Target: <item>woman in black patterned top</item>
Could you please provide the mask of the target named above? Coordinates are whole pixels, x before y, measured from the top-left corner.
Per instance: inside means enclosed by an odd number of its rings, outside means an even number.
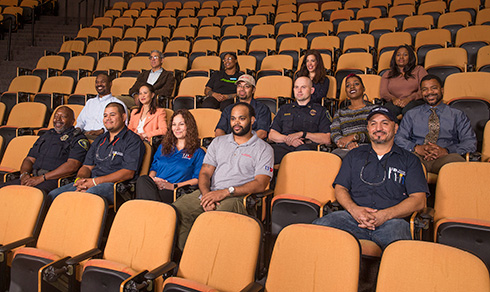
[[[366,128],[367,123],[366,119],[369,112],[374,106],[363,99],[365,88],[361,78],[355,74],[351,74],[346,77],[345,88],[347,96],[351,103],[349,106],[343,108],[336,112],[331,125],[331,139],[338,148],[331,152],[343,158],[348,152],[348,151],[359,146],[360,144],[369,142],[369,137]]]

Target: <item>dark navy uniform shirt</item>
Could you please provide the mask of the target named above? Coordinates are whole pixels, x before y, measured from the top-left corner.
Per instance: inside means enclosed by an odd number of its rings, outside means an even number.
[[[89,148],[89,143],[86,137],[82,133],[78,134],[74,133],[75,128],[73,126],[59,134],[53,129],[51,129],[41,136],[34,144],[27,155],[36,159],[32,169],[41,169],[51,171],[57,168],[69,159],[74,159],[83,162]]]
[[[377,154],[372,148],[370,144],[367,145],[362,145],[350,151],[343,160],[341,168],[333,184],[334,185],[339,184],[349,190],[352,199],[358,206],[369,207],[375,209],[384,209],[396,205],[405,199],[411,194],[420,192],[428,194],[428,187],[420,160],[413,154],[401,148],[394,144],[390,152],[386,154],[379,160]]]
[[[264,103],[259,102],[252,98],[250,105],[254,108],[255,112],[255,121],[251,129],[255,131],[259,130],[263,130],[269,132],[270,127],[271,123],[271,113],[268,107]],[[222,113],[219,121],[215,129],[221,129],[227,134],[231,134],[232,130],[230,123],[231,115],[231,111],[234,105],[234,104],[228,106],[224,109]]]
[[[284,135],[288,135],[293,133],[305,131],[312,133],[330,133],[331,118],[329,114],[323,106],[314,103],[310,101],[307,105],[301,106],[296,102],[281,106],[272,124],[271,128]]]
[[[134,170],[136,177],[142,162],[145,151],[145,147],[141,139],[138,135],[124,127],[114,138],[112,142],[110,142],[110,133],[106,132],[98,137],[92,144],[88,152],[83,164],[93,166],[92,177],[98,177],[110,174],[122,169]]]

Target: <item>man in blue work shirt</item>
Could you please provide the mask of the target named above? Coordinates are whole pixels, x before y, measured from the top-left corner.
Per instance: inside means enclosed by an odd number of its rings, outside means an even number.
[[[252,130],[256,132],[257,136],[262,139],[267,139],[268,134],[271,123],[271,113],[268,107],[264,104],[254,99],[253,96],[255,92],[255,80],[251,75],[245,74],[239,77],[236,83],[237,87],[237,96],[240,102],[244,102],[249,104],[254,108],[256,117],[255,116],[255,121],[252,126]],[[233,104],[226,107],[223,111],[215,130],[215,136],[221,136],[232,132],[230,121]]]
[[[73,127],[75,119],[74,111],[64,105],[56,110],[53,117],[53,128],[46,132],[36,141],[21,165],[20,174],[20,178],[5,183],[0,186],[9,185],[23,185],[35,187],[47,193],[58,187],[58,179],[76,172],[80,168],[90,146],[88,141],[84,135]]]
[[[145,149],[144,145],[138,135],[131,131],[125,126],[126,114],[124,108],[120,103],[112,102],[107,105],[104,112],[103,122],[107,132],[101,135],[93,142],[91,147],[88,152],[83,165],[78,172],[77,178],[73,184],[69,184],[54,190],[49,193],[49,197],[52,201],[57,195],[67,191],[78,191],[96,194],[107,199],[109,205],[114,203],[114,197],[113,187],[115,182],[127,180],[134,178],[138,173],[144,155]]]
[[[399,131],[395,137],[395,143],[405,149],[415,153],[421,160],[428,172],[438,173],[442,166],[451,162],[461,162],[465,161],[461,155],[471,152],[475,152],[477,140],[468,118],[462,111],[451,107],[442,102],[444,90],[442,87],[442,81],[436,75],[426,75],[421,81],[421,91],[425,104],[412,109],[406,113],[401,122]]]
[[[428,188],[422,166],[419,160],[416,156],[394,144],[394,137],[398,127],[395,117],[389,110],[383,107],[378,107],[371,110],[367,118],[368,122],[367,128],[372,144],[363,145],[350,151],[344,159],[340,170],[334,182],[335,194],[337,200],[345,210],[334,212],[316,220],[312,223],[337,228],[348,231],[359,239],[365,239],[373,241],[383,249],[393,241],[411,238],[409,223],[404,218],[425,207]]]

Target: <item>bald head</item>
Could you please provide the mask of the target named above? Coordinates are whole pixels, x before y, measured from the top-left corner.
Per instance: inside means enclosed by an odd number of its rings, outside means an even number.
[[[314,91],[313,84],[310,78],[308,77],[302,76],[304,77],[299,77],[295,80],[294,87],[294,95],[298,104],[302,105],[306,105],[309,102]]]

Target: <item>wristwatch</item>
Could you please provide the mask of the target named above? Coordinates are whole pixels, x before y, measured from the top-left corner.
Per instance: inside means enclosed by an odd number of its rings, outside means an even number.
[[[359,134],[356,133],[354,136],[353,141],[357,141],[356,142],[360,140],[360,138]]]
[[[230,196],[234,196],[233,195],[235,191],[235,188],[232,186],[228,188],[228,190],[230,194]]]

